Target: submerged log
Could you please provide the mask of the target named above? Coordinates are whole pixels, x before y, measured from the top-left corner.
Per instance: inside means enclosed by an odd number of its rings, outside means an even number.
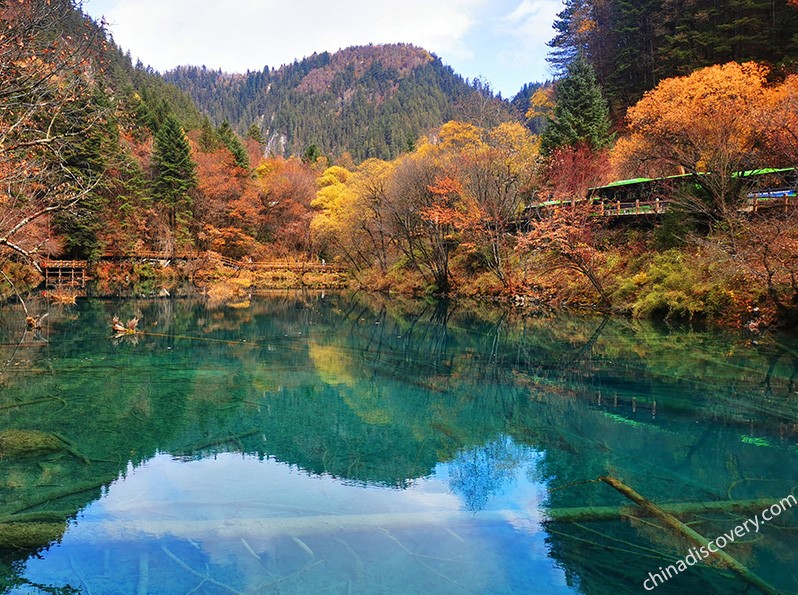
[[[35,430],[19,429],[9,429],[0,432],[0,457],[9,458],[38,455],[42,453],[58,451],[65,447],[58,438],[52,434]]]
[[[706,547],[710,540],[704,537],[670,513],[646,498],[616,478],[609,476],[603,476],[598,479],[615,489],[627,498],[648,512],[659,520],[673,532],[684,538],[698,548]],[[778,595],[779,591],[774,588],[736,559],[720,548],[716,548],[718,552],[709,552],[710,557],[718,562],[724,567],[730,570],[743,580],[768,595]]]
[[[0,547],[9,548],[26,549],[43,547],[61,538],[65,531],[67,525],[66,521],[47,523],[43,522],[7,523],[0,524]]]
[[[550,522],[595,522],[619,520],[624,517],[631,517],[638,518],[655,516],[652,511],[638,506],[600,506],[598,507],[578,507],[554,508],[544,511]],[[772,504],[772,500],[758,499],[738,500],[672,503],[658,505],[660,509],[675,516],[682,516],[706,513],[742,513],[751,514],[758,513]]]

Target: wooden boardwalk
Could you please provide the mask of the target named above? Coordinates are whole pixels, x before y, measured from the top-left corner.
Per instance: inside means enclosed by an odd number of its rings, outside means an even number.
[[[635,200],[630,202],[597,200],[593,200],[592,205],[596,216],[605,217],[648,216],[660,216],[668,210],[671,200],[658,198],[650,201]],[[795,190],[783,190],[762,192],[749,195],[745,204],[740,207],[739,211],[744,213],[758,212],[765,209],[782,208],[787,211],[792,207],[798,206],[798,201]],[[575,200],[564,200],[562,201],[551,201],[530,206],[527,210],[538,210],[544,208],[551,208],[555,209],[575,207]]]
[[[275,261],[243,261],[222,257],[222,263],[226,266],[234,268],[256,271],[260,271],[289,272],[302,274],[311,272],[322,273],[342,273],[348,271],[345,265],[337,263],[328,263],[312,261],[291,261],[287,260]]]
[[[281,260],[277,261],[244,261],[221,257],[221,261],[224,266],[239,269],[255,271],[286,272],[303,275],[307,273],[343,273],[348,270],[344,264],[307,261]],[[38,263],[45,278],[45,285],[49,287],[84,287],[89,278],[88,273],[89,265],[88,261],[78,260],[55,260],[47,259]],[[179,254],[151,251],[142,251],[131,255],[103,255],[102,260],[130,261],[151,260],[167,263],[178,261],[202,260],[208,257],[203,254],[189,253]]]

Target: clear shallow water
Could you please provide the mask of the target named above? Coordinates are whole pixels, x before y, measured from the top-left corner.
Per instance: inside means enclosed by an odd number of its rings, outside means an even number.
[[[214,307],[188,300],[84,301],[74,308],[52,311],[41,337],[22,336],[19,308],[0,310],[0,582],[8,592],[175,593],[365,593],[640,593],[647,574],[684,556],[690,546],[649,519],[593,518],[553,522],[563,510],[625,506],[629,501],[596,477],[611,474],[659,504],[730,501],[798,495],[798,343],[789,337],[759,338],[739,334],[656,328],[646,324],[571,317],[524,319],[496,309],[382,303],[377,299],[301,295],[256,299],[240,308]],[[791,511],[726,551],[781,592],[798,592],[798,513]],[[657,587],[656,592],[744,593],[756,591],[729,570],[697,566]],[[752,516],[751,512],[707,512],[679,517],[710,540]],[[148,335],[112,341],[108,325],[112,317],[140,315]]]

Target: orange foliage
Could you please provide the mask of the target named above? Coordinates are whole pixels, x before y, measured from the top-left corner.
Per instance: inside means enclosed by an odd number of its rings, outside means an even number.
[[[66,167],[64,155],[69,154],[76,139],[86,138],[110,115],[91,102],[93,42],[99,30],[86,22],[71,36],[50,34],[66,24],[75,24],[72,3],[21,2],[0,2],[0,21],[2,28],[0,39],[0,248],[8,249],[29,260],[43,247],[50,216],[57,211],[75,210],[89,198],[98,182],[96,173]]]
[[[613,159],[617,169],[627,174],[657,176],[685,173],[695,174],[694,182],[702,188],[705,197],[681,196],[684,207],[711,219],[736,217],[739,204],[749,190],[753,180],[734,176],[738,172],[765,167],[795,164],[796,81],[791,76],[784,85],[768,85],[766,78],[769,72],[766,66],[750,62],[744,64],[732,63],[704,68],[684,77],[666,79],[627,112],[631,137],[619,142]]]
[[[785,82],[774,89],[772,95],[772,105],[770,111],[764,114],[764,120],[763,125],[768,127],[770,131],[766,138],[767,150],[774,155],[779,155],[783,157],[782,164],[788,166],[798,164],[798,75],[787,76]]]
[[[213,152],[207,153],[195,149],[193,153],[197,164],[198,188],[198,195],[195,201],[195,216],[201,220],[216,225],[222,225],[230,218],[230,204],[238,200],[245,193],[248,180],[245,172],[236,166],[234,158],[227,148],[222,148]]]
[[[599,249],[598,227],[589,204],[577,203],[572,207],[565,207],[556,209],[543,218],[532,221],[530,231],[519,237],[518,249],[521,253],[541,255],[552,269],[563,268],[574,270],[585,276],[596,290],[605,305],[609,305],[610,301],[601,278],[601,266],[605,260],[604,255]]]
[[[679,173],[678,168],[683,168],[690,172],[705,171],[726,171],[730,162],[736,170],[744,169],[743,165],[753,159],[757,141],[762,136],[758,117],[768,100],[768,90],[766,86],[767,67],[751,62],[743,64],[732,63],[701,69],[688,76],[666,79],[627,112],[632,135],[639,138],[643,152],[639,159],[657,158],[674,168],[663,174]]]
[[[266,160],[256,170],[260,183],[260,190],[262,198],[258,234],[258,238],[262,240],[271,239],[284,249],[293,252],[310,253],[312,247],[310,225],[313,215],[311,204],[316,195],[316,172],[309,166],[297,158],[286,159],[275,157]]]
[[[437,196],[443,197],[451,195],[461,195],[463,191],[462,185],[459,181],[448,176],[446,176],[436,179],[435,184],[427,186],[431,193]]]

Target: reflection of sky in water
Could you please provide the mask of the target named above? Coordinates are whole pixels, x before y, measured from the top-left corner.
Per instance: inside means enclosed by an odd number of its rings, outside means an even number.
[[[135,593],[224,592],[306,592],[329,589],[333,592],[527,592],[568,593],[562,573],[548,557],[537,511],[543,488],[528,477],[527,468],[533,467],[536,455],[501,438],[501,462],[474,450],[464,451],[452,464],[439,464],[433,476],[416,480],[405,490],[348,484],[328,476],[313,476],[286,464],[233,453],[200,460],[180,461],[161,453],[113,484],[103,498],[86,508],[58,545],[27,563],[26,579],[41,585],[71,586],[89,592],[128,592]],[[474,475],[465,491],[481,490],[484,508],[474,513],[463,497],[450,489],[466,470]],[[495,444],[482,448],[497,455]]]

